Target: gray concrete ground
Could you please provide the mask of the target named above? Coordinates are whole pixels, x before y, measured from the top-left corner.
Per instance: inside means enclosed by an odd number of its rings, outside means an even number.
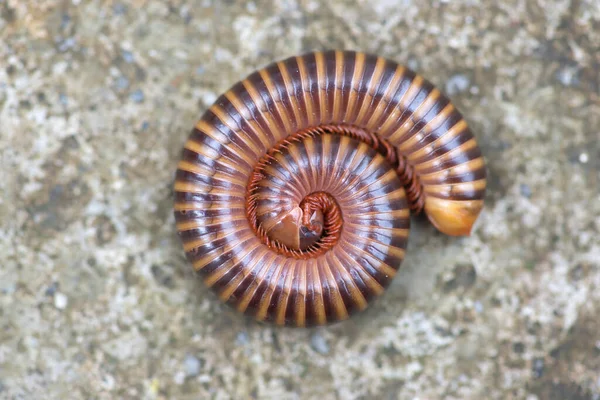
[[[7,399],[510,399],[600,399],[600,3],[596,0],[421,1],[267,0],[241,1],[179,0],[0,0],[0,397]],[[323,47],[355,49],[376,53],[409,65],[445,90],[470,122],[488,161],[490,174],[487,206],[471,238],[447,239],[421,220],[414,226],[403,270],[384,296],[366,312],[343,324],[305,331],[258,326],[225,307],[193,277],[175,233],[172,212],[172,178],[184,139],[205,108],[235,81],[272,60]]]

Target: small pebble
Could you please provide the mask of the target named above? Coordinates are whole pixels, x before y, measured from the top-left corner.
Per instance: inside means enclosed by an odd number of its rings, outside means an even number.
[[[155,396],[158,392],[160,388],[160,383],[158,379],[154,378],[150,383],[149,388],[150,393],[154,394]]]
[[[16,285],[14,284],[7,284],[9,285],[5,286],[1,289],[0,290],[3,294],[7,294],[9,295],[15,292],[16,290]]]
[[[71,18],[70,15],[66,14],[63,14],[61,17],[61,29],[65,29],[70,22],[71,22]]]
[[[328,354],[330,350],[328,345],[325,339],[321,334],[317,333],[316,333],[312,335],[311,340],[311,347],[317,352],[321,354]]]
[[[407,66],[411,69],[413,70],[417,70],[419,67],[419,63],[417,59],[413,58],[412,58],[407,61]]]
[[[56,282],[54,282],[49,286],[48,286],[45,292],[46,297],[47,296],[51,296],[55,295],[56,291],[58,287]]]
[[[530,198],[532,194],[531,189],[527,184],[521,184],[520,187],[520,191],[521,195],[527,198]]]
[[[525,350],[525,346],[524,344],[520,342],[517,342],[513,344],[513,350],[515,353],[522,354]]]
[[[144,93],[140,90],[138,89],[131,93],[130,97],[132,101],[133,101],[136,103],[140,103],[144,101]]]
[[[579,161],[584,164],[588,162],[589,160],[588,154],[586,153],[581,153],[579,156]]]
[[[461,74],[456,74],[448,79],[446,83],[446,94],[452,96],[465,91],[470,87],[470,81],[467,75]]]
[[[107,374],[106,376],[105,374],[102,378],[101,384],[103,388],[107,390],[111,390],[115,387],[115,383],[116,383],[115,379],[112,375]]]
[[[134,61],[134,57],[132,52],[125,50],[122,51],[122,56],[123,60],[127,63],[133,63]]]
[[[65,294],[58,292],[54,294],[54,306],[58,309],[62,310],[65,309],[68,303],[68,298]]]
[[[192,355],[189,354],[185,356],[184,361],[184,367],[186,376],[189,377],[197,376],[200,372],[201,366],[201,361]]]
[[[127,88],[129,85],[129,80],[126,78],[122,76],[116,80],[116,86],[117,88],[122,90]]]
[[[236,337],[236,344],[241,345],[247,345],[249,342],[249,338],[247,333],[243,331],[241,332],[239,332]]]
[[[206,92],[202,97],[204,104],[208,105],[212,104],[216,101],[217,97],[214,93],[210,92]]]
[[[127,6],[121,3],[118,3],[113,5],[113,11],[115,15],[122,15],[126,13],[127,11]]]
[[[565,67],[557,72],[557,78],[562,85],[567,86],[571,86],[577,83],[577,71],[575,68],[569,67]]]
[[[179,385],[183,384],[185,381],[185,375],[183,371],[178,371],[174,376],[174,382]]]
[[[73,38],[67,38],[59,44],[58,48],[60,52],[64,52],[74,47],[76,43],[75,39]]]
[[[533,361],[533,373],[535,378],[539,378],[542,377],[544,370],[544,360],[539,358]]]

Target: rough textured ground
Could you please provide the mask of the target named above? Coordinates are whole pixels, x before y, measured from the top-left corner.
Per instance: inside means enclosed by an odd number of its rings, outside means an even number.
[[[600,399],[600,3],[596,0],[417,1],[271,0],[244,1],[174,0],[0,0],[0,398],[13,399],[412,399]],[[345,323],[322,329],[294,330],[259,326],[227,309],[192,276],[175,233],[172,212],[172,180],[181,147],[195,121],[220,93],[251,71],[271,61],[307,50],[342,47],[377,53],[409,65],[445,90],[470,122],[488,161],[490,178],[487,207],[470,239],[445,238],[422,220],[415,224],[403,270],[384,296],[366,312]]]

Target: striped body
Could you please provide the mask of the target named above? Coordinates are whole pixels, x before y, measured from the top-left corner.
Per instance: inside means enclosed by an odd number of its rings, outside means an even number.
[[[365,308],[371,299],[385,290],[402,262],[408,235],[410,210],[403,179],[392,162],[397,156],[411,172],[413,189],[418,191],[424,211],[439,230],[452,235],[468,235],[482,207],[485,188],[485,166],[477,144],[461,115],[443,95],[427,81],[406,68],[382,58],[355,52],[332,51],[312,53],[278,62],[252,74],[225,93],[206,111],[186,142],[175,181],[175,217],[188,259],[220,297],[243,313],[281,325],[310,326],[346,319],[354,312]],[[328,193],[335,201],[343,221],[339,237],[328,250],[296,257],[276,250],[262,239],[248,219],[250,196],[260,229],[267,231],[292,212],[305,197],[316,192]],[[297,132],[326,125],[355,127],[371,134],[395,153],[386,157],[358,138],[328,132],[297,137]],[[252,180],[260,163],[259,178]],[[277,145],[279,151],[266,154]],[[249,192],[250,181],[256,186]]]

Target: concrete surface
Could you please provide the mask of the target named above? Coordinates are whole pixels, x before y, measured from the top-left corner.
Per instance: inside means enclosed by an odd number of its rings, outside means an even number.
[[[7,399],[546,399],[600,399],[600,3],[596,0],[421,1],[267,0],[244,1],[175,0],[0,0],[0,221],[0,398]],[[171,205],[172,179],[181,148],[190,128],[216,96],[255,68],[296,53],[323,48],[346,48],[373,52],[406,63],[444,89],[463,112],[478,137],[489,164],[490,180],[486,209],[470,239],[445,238],[422,220],[415,225],[402,271],[384,297],[367,312],[343,324],[321,329],[295,330],[258,326],[221,305],[192,275],[175,234]]]

